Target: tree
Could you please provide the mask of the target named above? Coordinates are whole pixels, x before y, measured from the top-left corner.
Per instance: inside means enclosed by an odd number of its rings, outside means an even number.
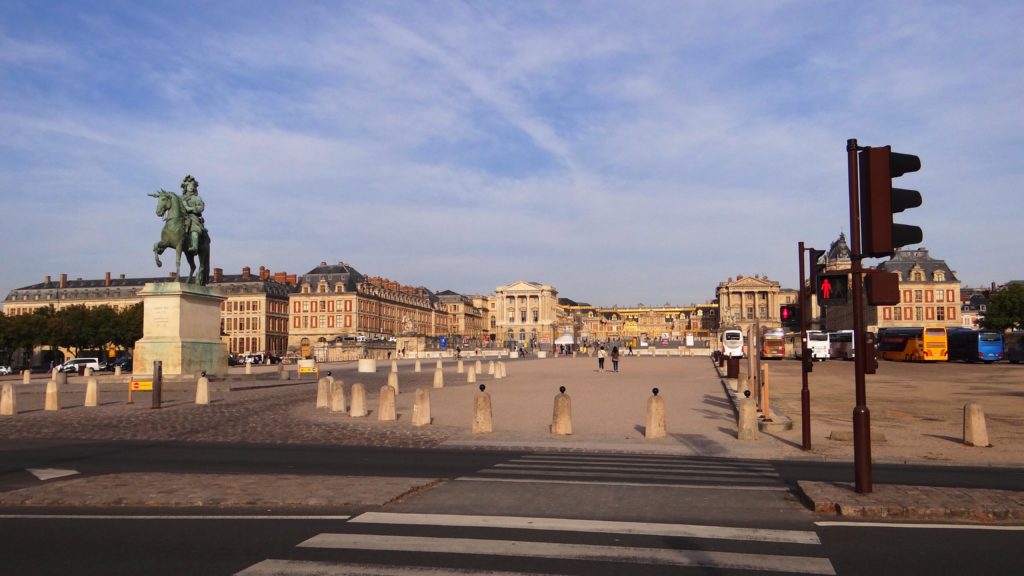
[[[1024,284],[1015,283],[1007,285],[992,294],[987,305],[985,315],[981,322],[982,327],[995,330],[1018,329],[1024,327]]]

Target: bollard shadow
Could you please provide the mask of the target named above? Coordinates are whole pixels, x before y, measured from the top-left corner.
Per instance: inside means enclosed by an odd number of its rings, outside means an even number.
[[[700,455],[718,455],[728,452],[722,444],[702,434],[675,434],[671,433],[667,435],[674,439],[679,443],[690,448]]]
[[[704,397],[703,403],[718,407],[724,408],[728,408],[732,411],[732,403],[725,399],[719,396],[708,394],[707,393]]]
[[[933,434],[924,434],[924,436],[938,439],[943,440],[958,444],[963,444],[965,440],[961,437],[954,437],[945,435]]]

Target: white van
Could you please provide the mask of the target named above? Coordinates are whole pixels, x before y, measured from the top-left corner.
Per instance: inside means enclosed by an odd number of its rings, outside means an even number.
[[[94,372],[99,370],[99,358],[74,358],[66,362],[59,367],[59,371],[67,373],[78,373],[80,368],[91,368]]]

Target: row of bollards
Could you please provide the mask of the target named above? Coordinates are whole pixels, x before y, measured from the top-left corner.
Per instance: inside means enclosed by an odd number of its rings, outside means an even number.
[[[66,377],[63,379],[55,378],[48,381],[45,388],[44,411],[58,411],[62,409],[60,397],[61,390],[66,384]],[[18,414],[15,390],[13,383],[4,383],[0,389],[0,416],[9,416]],[[86,378],[86,387],[83,407],[97,407],[99,403],[99,395],[98,380],[91,376]],[[204,371],[197,382],[195,403],[201,405],[209,404],[209,381]]]

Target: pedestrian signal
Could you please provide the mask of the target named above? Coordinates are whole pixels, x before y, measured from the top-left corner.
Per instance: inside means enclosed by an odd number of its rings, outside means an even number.
[[[818,276],[816,287],[816,294],[820,304],[846,304],[848,297],[848,274],[823,274]]]

